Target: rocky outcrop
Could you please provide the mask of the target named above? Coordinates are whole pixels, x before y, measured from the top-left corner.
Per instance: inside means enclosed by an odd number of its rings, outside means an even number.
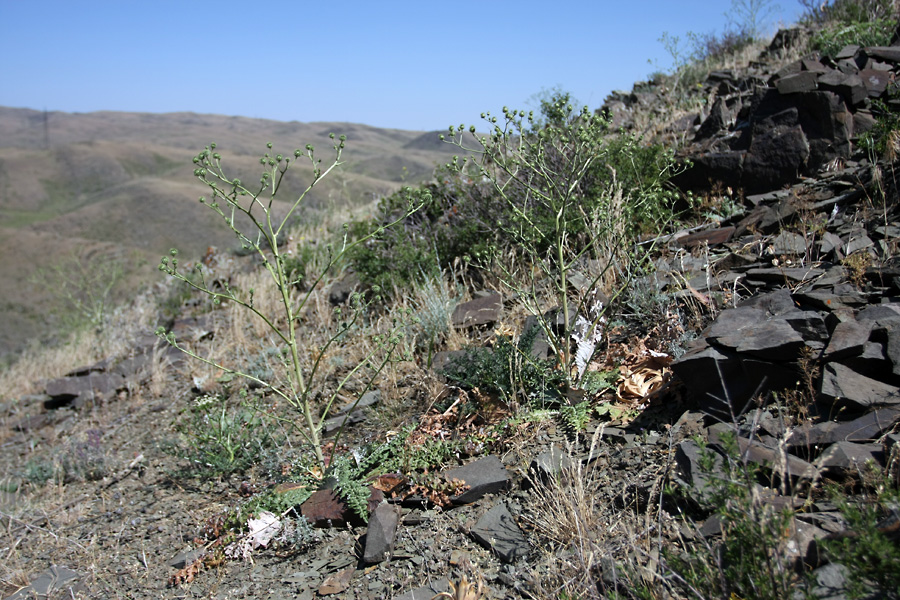
[[[756,63],[739,73],[731,70],[712,71],[699,86],[697,95],[708,100],[709,110],[687,115],[670,124],[669,130],[691,140],[678,152],[685,165],[691,166],[675,179],[682,189],[698,190],[715,186],[742,188],[748,195],[771,190],[826,169],[831,169],[852,157],[854,141],[873,126],[872,99],[888,100],[889,89],[900,72],[900,46],[880,47],[847,46],[833,58],[813,54],[780,67],[776,59],[780,51],[805,35],[802,29],[781,31]],[[642,82],[629,94],[617,92],[609,96],[601,110],[608,115],[614,128],[635,128],[634,114],[659,103],[659,87]]]

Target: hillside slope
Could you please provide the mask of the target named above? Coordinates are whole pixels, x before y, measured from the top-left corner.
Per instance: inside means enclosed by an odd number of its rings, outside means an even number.
[[[258,176],[258,159],[268,142],[285,155],[313,143],[320,158],[327,159],[333,148],[329,133],[348,136],[342,166],[308,198],[307,206],[322,216],[339,211],[358,210],[407,183],[417,183],[429,178],[436,164],[448,161],[453,149],[440,143],[438,132],[391,130],[347,123],[302,123],[187,113],[155,114],[104,112],[78,114],[0,107],[0,233],[4,241],[4,260],[0,262],[0,277],[6,283],[0,291],[0,303],[8,316],[0,325],[0,355],[18,349],[28,340],[48,334],[57,325],[47,314],[54,302],[52,288],[28,283],[35,273],[59,265],[67,256],[85,257],[95,245],[111,245],[129,276],[117,292],[119,297],[154,278],[156,262],[170,247],[177,247],[188,257],[198,256],[210,243],[224,249],[234,246],[234,235],[195,201],[205,190],[193,181],[191,158],[211,141],[228,154],[236,176],[253,182]],[[286,189],[285,198],[301,190]]]

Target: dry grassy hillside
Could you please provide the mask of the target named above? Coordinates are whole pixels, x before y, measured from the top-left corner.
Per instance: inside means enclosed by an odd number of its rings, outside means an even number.
[[[120,295],[153,279],[159,255],[176,246],[188,257],[197,256],[210,244],[227,248],[234,245],[232,234],[195,200],[205,191],[193,179],[191,157],[212,141],[228,156],[235,176],[247,181],[257,180],[257,161],[267,142],[286,154],[309,143],[317,147],[317,155],[327,161],[332,145],[328,133],[347,135],[343,166],[309,197],[307,218],[316,219],[337,211],[360,210],[404,184],[427,180],[436,164],[447,160],[453,149],[442,145],[436,133],[390,130],[345,123],[301,123],[187,113],[147,114],[108,112],[73,114],[0,107],[0,235],[3,241],[0,277],[5,282],[0,299],[6,318],[0,322],[0,355],[19,349],[28,341],[48,335],[58,324],[49,311],[59,303],[51,281],[34,282],[36,272],[53,268],[70,259],[119,261],[126,276],[118,287]],[[289,189],[283,199],[301,191]]]

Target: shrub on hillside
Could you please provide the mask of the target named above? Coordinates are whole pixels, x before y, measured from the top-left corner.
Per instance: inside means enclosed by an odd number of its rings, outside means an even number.
[[[896,18],[896,10],[892,0],[834,0],[823,2],[816,0],[799,0],[804,8],[803,21],[813,24],[836,23],[854,23],[869,22]]]
[[[544,233],[556,229],[557,210],[547,204],[528,200],[526,188],[507,191],[521,198],[521,202],[504,200],[491,182],[464,166],[465,160],[457,160],[437,169],[433,181],[415,189],[408,188],[381,200],[377,217],[352,223],[351,234],[355,237],[377,233],[371,242],[356,247],[351,255],[352,264],[364,282],[387,289],[407,287],[414,280],[448,267],[459,259],[485,268],[497,254],[520,251],[523,243],[539,254],[546,253],[550,240]],[[577,201],[577,208],[566,212],[562,225],[575,251],[587,250],[591,218],[601,211],[609,188],[613,182],[643,199],[641,203],[628,203],[621,215],[621,224],[629,236],[653,230],[658,222],[671,218],[672,194],[665,185],[671,174],[671,153],[659,145],[646,145],[640,137],[627,133],[610,131],[606,123],[598,118],[587,128],[581,114],[573,111],[566,92],[557,92],[553,97],[541,101],[540,115],[530,115],[528,124],[521,132],[521,141],[536,148],[542,146],[541,158],[550,169],[562,169],[573,160],[577,145],[583,150],[589,146],[597,153],[571,194]],[[379,231],[383,223],[392,222],[411,199],[425,203],[422,210],[403,221],[402,226],[389,231]],[[562,144],[548,144],[549,139],[562,140]]]
[[[448,166],[437,168],[434,180],[417,188],[406,188],[380,200],[377,217],[355,221],[350,226],[351,237],[355,239],[371,234],[371,240],[353,249],[350,254],[350,261],[363,282],[387,290],[408,288],[413,282],[420,282],[459,258],[480,260],[490,255],[494,245],[490,215],[492,204],[489,190],[452,172]],[[403,221],[401,226],[388,230],[383,228],[383,223],[393,222],[410,201],[423,206],[421,210]]]
[[[853,21],[849,22],[839,21],[832,23],[814,34],[811,40],[812,47],[827,56],[834,56],[844,47],[852,44],[862,46],[885,46],[890,44],[897,26],[897,19],[877,19],[869,21]]]

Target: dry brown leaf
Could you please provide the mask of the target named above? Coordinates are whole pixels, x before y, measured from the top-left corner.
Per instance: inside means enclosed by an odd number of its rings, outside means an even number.
[[[372,486],[386,494],[390,494],[396,490],[402,485],[406,483],[406,478],[398,474],[383,474],[385,475],[380,475],[372,482]]]
[[[645,356],[633,355],[629,356],[620,368],[620,378],[618,384],[617,395],[622,400],[631,402],[645,400],[658,391],[671,379],[671,370],[669,366],[672,358],[666,355],[660,356],[650,354]]]
[[[351,580],[356,569],[353,567],[348,567],[326,578],[323,582],[318,590],[318,594],[322,596],[336,594],[344,591],[349,588]]]
[[[202,569],[205,557],[201,556],[188,565],[178,571],[170,578],[168,583],[170,587],[192,582]]]

